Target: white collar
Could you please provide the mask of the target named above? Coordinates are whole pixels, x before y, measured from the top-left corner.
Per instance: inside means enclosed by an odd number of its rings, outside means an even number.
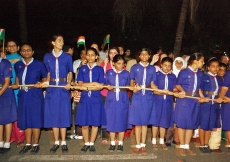
[[[147,65],[143,65],[141,61],[138,63],[144,67],[146,67],[150,64],[148,63]]]
[[[214,74],[209,71],[208,74],[212,76],[215,76],[216,78],[217,74]]]
[[[60,56],[63,52],[62,49],[59,53],[57,57],[55,54],[54,49],[52,50],[52,54],[53,54],[55,58]]]
[[[195,70],[190,66],[187,67],[192,71],[195,72],[199,71],[197,70],[199,69]]]

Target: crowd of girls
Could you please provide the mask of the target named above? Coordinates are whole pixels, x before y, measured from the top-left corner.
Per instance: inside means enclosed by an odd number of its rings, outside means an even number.
[[[148,126],[152,126],[152,144],[153,150],[163,149],[167,151],[169,144],[166,142],[171,141],[167,136],[172,136],[172,130],[175,129],[178,139],[174,136],[174,141],[179,142],[178,154],[181,156],[192,155],[197,155],[190,147],[190,142],[194,130],[199,128],[200,140],[200,151],[203,153],[209,153],[216,150],[209,146],[211,134],[213,130],[221,127],[227,132],[228,141],[230,141],[230,134],[229,119],[230,111],[229,107],[230,97],[229,87],[230,71],[223,77],[219,61],[215,58],[209,59],[206,64],[207,68],[205,73],[200,70],[204,65],[204,56],[199,53],[192,54],[186,61],[182,58],[177,58],[174,60],[166,55],[155,55],[151,60],[151,51],[146,48],[142,48],[138,53],[138,62],[131,67],[130,72],[126,71],[124,58],[116,47],[109,49],[107,58],[99,66],[97,61],[99,58],[98,50],[92,47],[81,53],[81,60],[77,68],[73,66],[71,55],[63,52],[64,38],[60,35],[55,35],[52,40],[53,52],[45,54],[43,63],[33,58],[34,51],[30,44],[23,44],[20,49],[20,56],[13,68],[15,71],[15,79],[11,81],[12,75],[12,66],[7,59],[0,58],[0,108],[1,112],[0,117],[0,154],[3,154],[10,150],[10,140],[13,122],[17,121],[17,126],[20,130],[24,130],[26,140],[26,144],[19,153],[23,154],[29,151],[34,154],[39,152],[39,137],[41,128],[53,128],[54,143],[49,153],[55,153],[61,144],[62,153],[68,152],[66,140],[66,128],[71,127],[71,106],[70,89],[74,89],[81,92],[80,98],[75,115],[75,125],[81,126],[84,145],[81,149],[81,152],[95,152],[96,150],[94,143],[97,137],[99,128],[109,133],[110,144],[109,151],[123,151],[123,143],[126,130],[130,129],[134,126],[136,143],[133,154],[145,154],[149,151],[146,150],[146,141]],[[12,89],[18,90],[18,103],[16,106],[16,101]],[[42,88],[46,88],[45,98],[42,89]],[[73,79],[73,73],[77,73],[75,79]],[[157,62],[157,66],[153,65]],[[118,142],[114,142],[117,138]]]

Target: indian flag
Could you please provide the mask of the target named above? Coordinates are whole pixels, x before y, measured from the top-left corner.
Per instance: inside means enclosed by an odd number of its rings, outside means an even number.
[[[77,43],[78,45],[79,48],[79,45],[85,45],[85,37],[83,36],[79,36],[78,39]]]
[[[104,39],[103,44],[103,48],[106,44],[110,44],[110,34],[107,34]]]
[[[0,40],[4,40],[5,38],[5,29],[0,29]]]

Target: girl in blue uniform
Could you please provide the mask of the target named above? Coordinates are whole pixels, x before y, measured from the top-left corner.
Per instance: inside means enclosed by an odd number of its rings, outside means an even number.
[[[156,79],[156,71],[154,66],[150,65],[148,61],[150,57],[150,50],[146,48],[143,48],[139,53],[140,62],[139,63],[132,66],[130,73],[130,85],[131,87],[135,87],[133,91],[134,93],[133,92],[131,107],[129,111],[129,124],[134,125],[135,125],[135,132],[136,144],[137,142],[136,148],[133,150],[135,155],[141,152],[144,154],[146,153],[146,147],[145,149],[146,144],[147,126],[149,124],[149,120],[150,120],[153,103],[153,96],[152,91],[146,90],[141,90],[141,86],[143,88],[156,88],[155,84],[154,83]]]
[[[11,65],[9,61],[0,57],[0,154],[3,154],[9,151],[10,149],[10,140],[12,129],[12,122],[13,122],[17,120],[16,107],[16,103],[15,99],[14,94],[11,88],[8,88],[11,82],[10,79],[12,76],[12,69]],[[4,139],[4,135],[3,133],[5,130],[5,141]]]
[[[43,126],[44,97],[42,91],[40,83],[42,77],[42,82],[46,81],[47,71],[45,65],[41,62],[36,60],[32,57],[34,53],[32,46],[28,44],[21,45],[21,54],[23,59],[15,64],[16,80],[16,84],[14,88],[19,88],[17,84],[34,84],[34,87],[22,87],[18,94],[19,103],[18,101],[18,127],[25,132],[26,140],[26,144],[23,148],[19,153],[24,154],[32,148],[31,153],[36,153],[39,151],[39,147],[38,143],[40,134],[40,130]],[[31,139],[33,135],[33,148],[31,145]]]
[[[128,119],[129,101],[127,91],[127,89],[124,89],[114,88],[114,86],[129,86],[130,81],[129,78],[129,74],[125,69],[124,71],[125,61],[123,56],[118,54],[114,56],[113,60],[113,66],[114,68],[107,71],[106,74],[106,82],[109,86],[108,88],[109,90],[106,98],[105,107],[107,123],[106,127],[110,135],[111,145],[109,149],[110,152],[114,151],[116,147],[115,144],[115,132],[120,132],[118,133],[119,137],[119,141],[118,144],[117,151],[123,151],[123,145],[124,133],[127,128],[128,124]]]
[[[180,149],[178,149],[178,154],[181,156],[186,156],[186,152],[190,155],[197,155],[189,148],[189,144],[192,136],[193,130],[198,128],[199,124],[199,120],[200,104],[199,102],[209,101],[209,99],[205,99],[201,91],[199,91],[201,82],[202,75],[203,75],[201,71],[199,69],[203,67],[204,63],[204,58],[202,54],[198,53],[193,53],[190,57],[188,61],[188,68],[185,69],[180,71],[177,81],[176,89],[179,91],[179,97],[176,102],[175,115],[175,122],[178,128],[178,131],[180,143]],[[186,96],[198,97],[202,97],[198,99],[200,100],[189,98],[183,98]]]
[[[173,59],[166,57],[162,59],[161,64],[161,68],[156,74],[156,78],[155,85],[160,89],[165,90],[163,89],[168,90],[168,95],[155,91],[153,96],[154,98],[154,102],[150,124],[153,125],[152,128],[152,136],[153,134],[152,142],[153,148],[154,150],[158,150],[158,146],[156,144],[156,139],[159,128],[160,136],[160,145],[163,150],[167,150],[168,149],[166,145],[164,144],[164,140],[166,129],[173,126],[172,118],[173,108],[174,110],[173,101],[173,96],[169,96],[174,94],[172,92],[176,85],[176,76],[170,72],[172,68]]]
[[[99,56],[98,57],[98,52],[93,48],[89,48],[86,53],[87,65],[82,65],[79,70],[79,72],[77,76],[78,85],[81,86],[87,87],[87,89],[83,90],[81,94],[81,97],[79,102],[75,120],[76,125],[78,125],[82,126],[82,133],[85,144],[83,148],[82,147],[81,152],[85,152],[89,149],[90,152],[95,152],[94,141],[95,141],[98,130],[98,126],[106,124],[105,119],[105,112],[104,107],[102,101],[102,97],[100,91],[101,90],[104,83],[105,83],[103,67],[97,66],[96,61],[96,60]],[[92,126],[90,141],[89,138],[89,126]]]
[[[229,125],[230,121],[230,71],[226,71],[228,72],[224,75],[224,80],[222,88],[221,87],[220,97],[223,99],[224,103],[222,103],[221,108],[221,112],[222,126],[222,130],[225,131],[227,138],[228,144],[230,140],[230,123]],[[230,146],[229,144],[225,146],[228,148],[228,153],[230,153]]]
[[[44,114],[44,128],[53,128],[54,138],[55,142],[53,146],[49,151],[54,154],[59,147],[59,132],[61,136],[62,153],[68,152],[68,148],[65,141],[66,135],[66,128],[71,126],[71,102],[69,88],[70,90],[70,85],[72,78],[73,67],[72,64],[72,56],[66,53],[63,53],[62,49],[64,44],[64,38],[60,35],[54,35],[53,37],[52,44],[54,48],[52,52],[45,55],[44,58],[44,62],[46,66],[48,72],[47,77],[47,81],[41,84],[43,87],[47,87],[49,85],[64,86],[64,88],[54,88],[50,87],[46,89],[45,99]]]
[[[213,100],[206,103],[201,104],[200,109],[200,127],[199,132],[200,146],[199,148],[202,153],[210,153],[212,152],[208,146],[209,140],[211,135],[211,131],[215,128],[220,128],[220,112],[219,114],[220,108],[220,104],[223,100],[220,98],[218,98],[219,90],[221,87],[223,82],[221,78],[222,77],[217,76],[217,73],[219,69],[219,63],[218,59],[214,58],[211,58],[207,63],[207,67],[208,73],[203,75],[201,83],[201,89],[205,97],[212,99]]]
[[[11,40],[7,42],[6,51],[7,49],[8,54],[6,55],[6,59],[10,61],[12,68],[12,74],[11,83],[14,84],[15,84],[16,75],[15,71],[14,66],[16,62],[21,61],[22,58],[20,54],[17,53],[19,49],[19,47],[17,43],[15,41]],[[17,121],[16,120],[13,124],[12,129],[11,142],[16,142],[18,147],[22,146],[25,139],[25,135],[23,131],[20,131],[20,130],[17,125]],[[16,89],[14,91],[16,102],[17,105],[18,103],[18,96],[17,96],[19,91],[20,90]]]

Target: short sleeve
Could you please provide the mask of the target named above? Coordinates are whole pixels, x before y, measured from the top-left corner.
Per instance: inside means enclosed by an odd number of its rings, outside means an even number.
[[[130,74],[130,80],[135,80],[135,68],[136,66],[135,65],[131,67]]]
[[[105,78],[104,71],[102,67],[100,67],[99,70],[99,78],[98,82],[102,84],[106,83],[105,82]]]
[[[107,71],[105,77],[105,82],[106,84],[110,84],[109,81],[109,76],[108,78],[109,74],[109,71]]]
[[[50,72],[50,68],[49,65],[50,63],[48,59],[48,54],[45,54],[44,59],[43,61],[45,65],[48,72]]]
[[[76,81],[83,81],[81,82],[85,81],[83,79],[83,67],[85,66],[81,66],[78,73],[76,79],[77,77]]]
[[[181,71],[180,72],[177,79],[176,84],[177,85],[182,85],[183,83],[183,75],[184,71],[185,70]]]
[[[156,69],[153,65],[151,71],[152,69],[153,73],[152,77],[151,82],[155,82],[156,80]],[[150,66],[151,66],[151,65],[150,64]]]
[[[173,86],[173,90],[176,86],[176,77],[173,73],[172,75],[173,77],[172,81],[173,79],[173,84],[172,82]]]
[[[11,78],[12,76],[12,68],[10,62],[6,60],[7,61],[3,61],[5,62],[4,74],[4,78]]]
[[[206,75],[203,75],[201,79],[200,89],[203,90],[205,90],[205,85],[206,85],[208,81],[207,82],[208,79]]]
[[[230,87],[230,71],[229,71],[225,74],[224,79],[223,86],[228,87]]]
[[[40,63],[41,69],[41,74],[42,78],[46,78],[47,76],[47,71],[46,66],[42,63]]]
[[[126,71],[127,73],[127,81],[126,85],[130,85],[130,76],[128,71]]]
[[[67,53],[68,57],[67,62],[68,60],[67,64],[68,68],[68,72],[73,72],[73,66],[72,57],[68,54]]]

